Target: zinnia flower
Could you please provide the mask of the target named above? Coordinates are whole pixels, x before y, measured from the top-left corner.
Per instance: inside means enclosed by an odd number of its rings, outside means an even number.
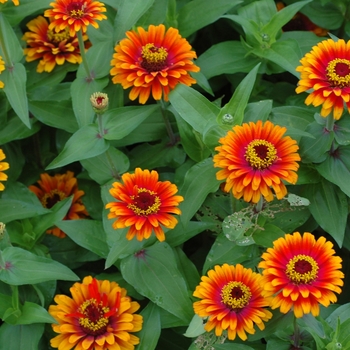
[[[183,201],[183,196],[175,196],[178,190],[176,185],[168,181],[158,181],[158,173],[155,171],[144,170],[136,168],[135,173],[131,174],[127,173],[122,175],[123,184],[115,181],[109,193],[119,201],[106,204],[106,208],[111,210],[108,216],[109,219],[118,218],[113,224],[114,229],[130,227],[126,237],[129,241],[136,235],[137,240],[141,241],[150,237],[153,230],[159,241],[165,241],[165,235],[162,226],[171,229],[175,227],[178,221],[172,214],[181,214],[180,209],[176,207]]]
[[[241,126],[234,126],[232,131],[229,131],[226,136],[220,139],[221,146],[215,148],[219,153],[213,157],[215,167],[224,168],[216,174],[217,180],[226,180],[224,190],[228,193],[231,189],[234,197],[238,199],[242,197],[247,202],[257,203],[262,195],[267,201],[272,201],[274,197],[270,186],[275,191],[277,199],[282,199],[287,193],[286,185],[281,180],[285,180],[295,185],[298,177],[296,173],[299,166],[296,161],[300,161],[300,157],[297,152],[298,148],[296,141],[287,136],[283,138],[286,128],[275,125],[268,121],[263,124],[260,120],[256,123],[251,122],[245,123]]]
[[[221,266],[217,265],[212,270],[208,271],[208,276],[202,276],[200,284],[196,288],[193,294],[196,297],[202,299],[193,304],[194,312],[201,317],[209,317],[204,329],[209,332],[215,328],[215,332],[216,336],[220,336],[224,330],[227,330],[228,339],[234,340],[236,335],[243,340],[247,339],[246,333],[255,334],[254,323],[262,331],[265,327],[264,322],[267,322],[272,317],[272,313],[264,308],[269,305],[269,300],[261,296],[262,288],[261,275],[252,271],[252,269],[248,269],[239,264],[235,266],[225,264]]]
[[[50,305],[48,312],[55,318],[58,323],[52,325],[53,330],[60,334],[51,340],[51,346],[60,350],[69,350],[73,348],[77,350],[133,350],[135,345],[139,343],[139,338],[130,333],[138,332],[142,328],[143,316],[134,313],[140,308],[139,304],[126,295],[127,293],[126,289],[122,288],[115,282],[111,282],[107,280],[97,280],[90,276],[84,278],[82,283],[75,283],[70,289],[72,297],[64,295],[56,295],[54,300],[58,305]]]
[[[37,181],[39,186],[32,185],[28,188],[35,193],[45,208],[51,208],[58,202],[73,195],[73,200],[70,208],[63,220],[75,220],[84,218],[88,216],[86,209],[80,198],[84,195],[84,191],[78,189],[77,179],[74,176],[74,172],[68,171],[64,174],[55,174],[53,177],[46,173],[40,175],[41,180]],[[57,227],[47,230],[47,234],[52,234],[63,239],[67,235]]]
[[[3,171],[9,169],[9,163],[5,162],[1,162],[1,161],[5,159],[6,157],[2,149],[0,149],[0,186],[0,191],[2,191],[6,188],[5,187],[1,182],[2,181],[6,181],[8,177]]]
[[[22,38],[22,39],[26,41],[29,47],[24,49],[24,53],[28,62],[40,59],[37,68],[37,72],[42,73],[43,71],[50,72],[55,68],[56,64],[63,65],[66,61],[72,63],[72,64],[81,63],[82,60],[77,37],[75,35],[71,37],[69,34],[69,28],[67,27],[61,31],[57,32],[50,30],[48,21],[42,16],[39,16],[26,24],[30,31],[26,32]],[[85,43],[85,48],[89,48],[90,42]],[[87,35],[83,35],[84,42],[88,39]]]
[[[50,31],[54,29],[57,33],[63,30],[67,27],[69,28],[69,32],[72,37],[81,29],[83,33],[85,33],[89,24],[96,28],[99,27],[96,20],[108,19],[102,12],[106,12],[107,10],[102,2],[90,0],[57,0],[49,4],[54,8],[45,11],[44,16],[46,17],[50,17],[52,21],[49,26]]]
[[[342,259],[338,256],[334,256],[333,244],[324,237],[320,237],[317,241],[311,233],[305,232],[302,237],[298,231],[291,234],[287,234],[273,242],[273,248],[269,248],[262,256],[263,261],[257,266],[263,269],[263,278],[262,285],[264,289],[263,295],[267,297],[272,297],[271,304],[272,309],[279,308],[282,313],[286,313],[293,308],[294,313],[297,318],[301,317],[305,314],[311,313],[315,316],[319,315],[319,303],[326,307],[333,303],[338,299],[334,293],[342,293],[339,286],[343,286],[343,282],[344,274],[340,271]]]
[[[199,67],[194,64],[192,60],[197,57],[195,52],[191,50],[191,46],[186,39],[182,38],[177,29],[171,27],[166,31],[165,26],[161,24],[158,26],[150,25],[147,32],[141,26],[135,31],[128,31],[126,34],[127,38],[123,39],[115,47],[116,52],[113,56],[111,63],[113,67],[110,71],[113,83],[120,83],[124,89],[132,87],[128,97],[133,101],[138,97],[141,104],[146,103],[151,93],[155,100],[160,100],[162,97],[167,102],[169,93],[179,82],[189,86],[197,82],[189,74],[190,71],[195,72],[199,72]]]
[[[346,43],[342,38],[336,42],[331,39],[327,39],[319,43],[312,48],[311,52],[307,53],[300,61],[302,65],[297,67],[296,70],[301,73],[300,80],[295,92],[300,93],[312,89],[314,90],[308,96],[305,101],[306,105],[312,105],[316,107],[322,105],[321,116],[326,117],[333,111],[333,117],[336,121],[341,118],[345,103],[350,113],[350,40]]]
[[[1,73],[1,72],[5,70],[5,63],[0,55],[0,75]],[[0,88],[3,88],[4,87],[4,83],[0,80]]]
[[[20,5],[19,4],[19,0],[12,0],[13,4],[16,6]],[[0,3],[5,3],[9,0],[0,0]]]

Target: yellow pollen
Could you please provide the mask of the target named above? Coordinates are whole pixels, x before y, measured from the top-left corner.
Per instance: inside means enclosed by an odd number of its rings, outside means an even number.
[[[227,306],[234,310],[244,308],[248,304],[252,294],[249,287],[244,284],[245,283],[235,281],[231,281],[222,288],[221,293],[221,301]]]
[[[254,169],[264,169],[272,165],[274,161],[278,158],[277,155],[277,151],[273,144],[265,140],[257,139],[251,141],[246,148],[245,158]]]
[[[104,317],[104,314],[109,311],[109,307],[103,307],[102,303],[98,304],[94,298],[87,300],[80,306],[79,311],[80,313],[85,315],[87,317],[79,317],[79,324],[86,330],[93,332],[97,332],[107,326],[109,321],[107,317]],[[87,309],[90,307],[94,308],[94,314],[92,320]]]
[[[47,33],[47,37],[50,42],[59,43],[70,38],[69,32],[69,28],[67,27],[62,31],[57,33],[51,30],[48,30]]]
[[[50,193],[45,193],[45,194],[41,199],[42,206],[49,209],[53,207],[53,205],[62,200],[65,198],[66,198],[66,194],[61,191],[58,190],[58,189],[54,189],[49,192]]]
[[[153,43],[149,43],[142,47],[141,57],[149,63],[155,64],[164,63],[168,55],[168,53],[166,49],[162,47],[156,47]]]
[[[319,268],[317,263],[312,257],[302,254],[300,254],[291,259],[290,259],[286,267],[286,274],[291,281],[296,284],[305,284],[313,282],[317,277],[318,272]]]
[[[130,196],[134,203],[128,205],[127,207],[131,209],[135,214],[142,216],[146,216],[157,213],[161,205],[161,200],[156,194],[156,192],[143,188],[138,188],[138,194],[134,196]]]
[[[70,16],[74,18],[80,18],[84,16],[85,12],[84,13],[84,8],[76,10],[71,10],[70,12]]]
[[[328,63],[326,70],[327,72],[327,77],[330,83],[333,87],[338,87],[342,88],[350,86],[350,60],[346,59],[344,59],[336,58]]]

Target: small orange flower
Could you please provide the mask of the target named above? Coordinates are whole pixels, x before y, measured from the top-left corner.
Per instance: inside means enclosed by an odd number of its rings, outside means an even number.
[[[261,195],[268,201],[272,201],[274,197],[270,186],[276,194],[277,199],[282,199],[287,193],[287,189],[282,180],[286,180],[290,183],[295,184],[298,177],[296,173],[299,166],[297,162],[301,159],[297,152],[298,148],[296,141],[287,136],[283,138],[286,128],[275,125],[268,121],[263,124],[261,120],[256,123],[245,123],[241,126],[234,126],[232,131],[229,131],[226,136],[220,139],[221,146],[215,148],[219,153],[213,157],[214,167],[224,168],[218,172],[216,176],[218,180],[226,180],[224,189],[227,193],[231,190],[235,198],[239,199],[242,197],[247,202],[257,203],[260,199]]]
[[[58,32],[62,31],[67,27],[69,28],[69,32],[72,37],[81,29],[84,34],[87,30],[87,26],[91,24],[93,27],[98,28],[98,24],[95,20],[102,20],[108,18],[102,13],[107,11],[103,3],[98,1],[88,0],[57,0],[49,4],[54,8],[45,11],[44,16],[46,17],[50,17],[52,21],[49,26],[49,29]]]
[[[41,59],[40,60],[37,67],[37,73],[50,72],[55,68],[56,64],[63,65],[66,61],[72,63],[72,64],[81,63],[82,59],[80,53],[78,40],[75,34],[72,38],[69,34],[69,28],[67,27],[61,31],[57,32],[50,30],[48,21],[43,16],[39,16],[26,24],[30,31],[26,32],[22,38],[22,39],[26,41],[29,47],[24,49],[24,53],[28,62]],[[87,42],[85,44],[85,48],[89,47],[91,43]],[[84,42],[88,39],[87,35],[83,35]]]
[[[267,322],[272,317],[272,313],[264,308],[269,305],[269,300],[261,296],[263,288],[261,281],[263,276],[252,271],[252,269],[248,269],[239,264],[235,266],[225,264],[221,266],[216,265],[213,270],[208,271],[208,276],[202,276],[200,284],[196,288],[193,294],[196,297],[202,299],[193,304],[195,313],[202,317],[209,317],[204,329],[209,332],[215,328],[215,332],[216,336],[221,336],[223,331],[227,330],[229,340],[234,340],[237,336],[243,340],[247,339],[246,333],[255,334],[254,323],[262,331],[265,327],[264,322]]]
[[[180,209],[176,207],[183,201],[183,196],[175,196],[178,190],[177,186],[167,181],[162,182],[158,180],[158,174],[156,171],[142,170],[138,167],[133,175],[128,173],[122,175],[122,180],[124,184],[117,182],[113,182],[113,188],[110,189],[110,194],[119,201],[106,204],[106,208],[111,210],[108,216],[109,219],[118,218],[113,224],[114,229],[130,227],[126,237],[129,241],[135,236],[140,242],[144,239],[149,239],[153,230],[159,241],[165,241],[165,235],[162,226],[171,229],[175,227],[178,221],[172,214],[181,214]]]
[[[19,4],[19,0],[12,0],[13,4],[16,6],[20,5]],[[0,0],[0,3],[5,3],[9,0]]]
[[[66,174],[56,174],[52,177],[46,173],[40,175],[41,180],[38,181],[39,187],[34,185],[29,186],[30,190],[35,193],[45,208],[51,208],[58,202],[73,195],[73,199],[72,204],[64,220],[71,220],[82,219],[88,216],[86,209],[80,198],[84,195],[83,191],[78,189],[77,179],[74,177],[74,173],[68,170]],[[47,234],[52,234],[63,239],[67,235],[57,227],[47,230]]]
[[[295,69],[301,73],[300,80],[296,89],[297,93],[305,92],[310,89],[314,89],[308,96],[305,101],[307,105],[311,104],[316,107],[322,105],[321,116],[326,117],[333,111],[333,117],[336,121],[341,118],[344,108],[344,102],[350,114],[350,40],[346,43],[342,38],[335,42],[330,38],[319,43],[312,48],[311,52],[307,53],[300,61],[301,65]]]
[[[111,63],[113,67],[110,71],[113,83],[120,83],[124,89],[132,87],[128,97],[133,101],[138,97],[141,104],[146,103],[151,93],[155,100],[159,100],[163,97],[167,102],[169,93],[176,85],[180,83],[190,86],[196,82],[189,74],[189,72],[199,72],[199,67],[194,64],[192,60],[196,57],[196,53],[191,50],[191,46],[186,39],[182,38],[177,29],[171,27],[166,31],[163,24],[158,26],[150,25],[147,32],[141,26],[135,31],[128,31],[126,34],[127,38],[123,39],[115,47],[116,52],[113,56]]]
[[[340,257],[334,255],[333,244],[324,237],[320,237],[317,241],[311,233],[305,232],[302,237],[299,232],[294,232],[293,235],[287,234],[273,242],[273,248],[269,248],[262,256],[263,261],[257,266],[263,269],[263,279],[261,283],[264,289],[263,294],[266,297],[271,297],[271,305],[272,309],[279,308],[282,313],[286,313],[292,309],[296,317],[300,317],[311,312],[313,316],[319,316],[319,303],[326,307],[333,303],[338,299],[334,293],[342,293],[339,286],[343,286],[343,281],[344,275],[340,270],[342,266]]]
[[[0,75],[1,73],[1,72],[5,70],[5,63],[0,55]],[[4,86],[4,84],[1,80],[0,82],[0,88],[3,88]]]
[[[56,319],[58,324],[53,324],[52,329],[60,334],[51,340],[51,346],[60,350],[69,350],[74,348],[76,350],[133,350],[135,345],[139,343],[139,338],[132,334],[141,330],[143,321],[142,316],[134,313],[141,307],[138,303],[132,300],[127,294],[126,289],[122,288],[115,282],[111,282],[107,280],[98,280],[88,276],[84,278],[82,283],[75,283],[70,289],[72,298],[65,295],[56,295],[54,299],[57,305],[50,305],[48,312]]]
[[[9,169],[9,163],[5,162],[1,162],[1,161],[5,159],[6,157],[2,149],[0,149],[0,186],[0,191],[2,191],[6,188],[5,187],[1,182],[2,181],[6,181],[8,177],[3,171]]]

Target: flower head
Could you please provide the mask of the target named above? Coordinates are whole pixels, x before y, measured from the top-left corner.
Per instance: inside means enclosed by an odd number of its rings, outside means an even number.
[[[6,188],[5,187],[1,182],[2,181],[6,181],[8,177],[3,171],[9,169],[9,163],[5,162],[1,162],[1,161],[5,159],[6,157],[2,149],[0,149],[0,186],[0,191],[2,191]]]
[[[113,83],[120,83],[124,89],[132,87],[129,97],[132,101],[138,98],[141,104],[146,103],[151,93],[155,100],[159,100],[163,97],[167,102],[169,92],[179,83],[190,86],[196,82],[189,74],[189,72],[199,72],[199,67],[194,64],[192,60],[196,57],[196,53],[191,50],[191,46],[185,38],[182,38],[177,29],[170,27],[167,31],[162,24],[158,26],[150,25],[147,31],[141,27],[137,27],[137,31],[128,31],[126,34],[127,38],[123,39],[115,48],[116,53],[113,56],[111,63],[113,67],[110,71]]]
[[[322,105],[320,116],[327,117],[333,110],[333,117],[336,121],[341,118],[344,108],[344,102],[350,113],[350,40],[346,43],[342,38],[336,42],[331,39],[327,39],[319,43],[312,48],[311,52],[307,53],[300,61],[301,65],[295,69],[301,73],[300,78],[296,92],[299,93],[314,89],[308,96],[305,101],[307,105],[311,104],[316,107]]]
[[[63,30],[67,27],[69,30],[70,36],[74,37],[81,28],[83,33],[87,31],[87,26],[91,24],[93,27],[98,28],[98,24],[96,20],[108,19],[102,12],[106,12],[107,10],[102,2],[91,0],[54,0],[56,1],[49,4],[54,8],[45,11],[44,16],[52,18],[49,27],[50,31],[54,29],[57,33]]]
[[[58,305],[50,305],[49,309],[49,313],[55,318],[58,323],[52,325],[54,331],[60,334],[51,340],[51,347],[63,350],[77,349],[92,350],[117,349],[120,350],[133,350],[135,345],[139,343],[139,338],[130,333],[138,332],[142,328],[143,316],[134,313],[139,309],[140,305],[127,296],[127,290],[122,288],[115,282],[111,282],[107,280],[98,280],[89,276],[84,278],[82,283],[75,283],[70,289],[72,297],[64,295],[56,295],[54,300]]]
[[[208,271],[208,276],[202,276],[200,284],[196,288],[193,294],[196,297],[202,299],[193,304],[195,313],[202,317],[209,317],[205,327],[208,332],[215,328],[215,335],[220,337],[224,329],[228,331],[228,339],[234,340],[236,335],[243,340],[247,339],[246,333],[255,334],[254,323],[258,326],[260,330],[264,330],[264,322],[268,321],[272,317],[272,313],[264,308],[269,305],[269,300],[261,296],[262,288],[261,275],[252,271],[252,269],[248,269],[239,264],[235,266],[225,264],[221,266],[217,265],[212,270]]]
[[[343,283],[344,274],[339,270],[342,266],[340,257],[334,255],[333,244],[321,236],[317,241],[311,233],[305,232],[302,237],[298,231],[291,234],[287,234],[273,242],[273,248],[269,248],[262,256],[263,261],[257,266],[263,269],[263,279],[262,284],[264,289],[263,295],[267,297],[272,297],[270,306],[274,309],[279,308],[282,313],[286,313],[293,308],[294,313],[296,317],[301,317],[305,314],[311,313],[315,316],[319,315],[319,303],[326,307],[335,302],[337,298],[334,292],[341,293],[340,287]]]
[[[12,0],[13,4],[16,6],[20,5],[19,4],[19,0]],[[0,0],[0,3],[5,3],[9,0]]]
[[[64,174],[55,174],[53,177],[46,173],[40,175],[41,180],[38,181],[38,186],[34,185],[29,186],[29,189],[34,192],[45,208],[51,208],[58,202],[73,195],[73,198],[71,206],[68,212],[64,218],[64,220],[71,220],[82,219],[88,216],[86,209],[80,198],[84,195],[83,191],[78,189],[77,179],[74,176],[74,172],[68,171]],[[47,233],[52,234],[63,239],[66,235],[57,226],[47,231]]]
[[[69,34],[69,28],[67,27],[61,31],[56,32],[49,29],[49,23],[43,16],[39,16],[26,24],[30,31],[24,33],[22,39],[26,41],[29,47],[24,49],[24,53],[26,56],[26,61],[30,62],[36,60],[40,60],[37,67],[37,73],[50,72],[54,69],[56,65],[63,65],[66,61],[72,63],[72,64],[81,63],[82,59],[80,53],[77,36],[75,35],[71,37]],[[82,37],[85,42],[88,39],[87,34]],[[87,42],[85,44],[85,48],[89,47],[91,43]]]
[[[0,75],[1,73],[1,72],[5,70],[5,63],[0,55]],[[3,88],[4,86],[4,84],[1,80],[0,82],[0,88]]]
[[[177,207],[184,197],[175,195],[178,190],[176,185],[168,181],[158,181],[158,173],[155,171],[144,170],[136,168],[135,173],[131,174],[127,173],[122,175],[122,179],[123,183],[115,182],[110,190],[110,194],[119,201],[109,203],[105,206],[111,210],[108,216],[109,219],[118,218],[113,224],[114,229],[130,227],[126,237],[130,241],[135,235],[140,242],[144,239],[149,239],[153,230],[159,241],[165,241],[165,235],[162,226],[171,229],[175,227],[178,221],[172,214],[181,214],[181,210]]]
[[[272,187],[278,199],[282,199],[287,193],[287,189],[282,180],[286,180],[290,183],[295,184],[297,180],[297,176],[296,172],[299,166],[297,162],[301,159],[297,152],[298,148],[296,141],[287,136],[283,138],[286,128],[275,125],[268,121],[263,124],[260,120],[256,123],[251,122],[245,123],[241,126],[234,126],[232,131],[229,131],[226,136],[220,139],[221,146],[215,147],[218,152],[213,159],[215,167],[224,168],[218,172],[216,176],[218,180],[226,180],[224,190],[228,193],[231,189],[234,197],[238,199],[242,197],[247,202],[257,203],[262,195],[267,201],[273,200]]]
[[[106,93],[96,92],[91,95],[90,100],[92,106],[95,112],[99,114],[104,113],[108,108],[109,101],[108,96]]]

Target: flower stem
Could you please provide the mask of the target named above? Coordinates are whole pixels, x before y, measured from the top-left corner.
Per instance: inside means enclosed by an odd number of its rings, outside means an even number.
[[[263,196],[260,196],[260,200],[259,198],[258,204],[257,202],[255,206],[255,210],[257,213],[261,212],[261,211],[263,207],[264,200]]]
[[[3,58],[5,62],[7,68],[11,70],[14,66],[14,65],[10,57],[7,47],[5,43],[3,32],[4,23],[3,22],[3,15],[0,11],[0,47],[2,51],[4,57]]]
[[[172,128],[170,121],[167,115],[167,113],[163,99],[161,99],[160,102],[160,107],[162,116],[165,124],[170,141],[170,145],[173,146],[177,143],[177,140],[173,131]]]
[[[93,79],[91,72],[88,65],[85,52],[85,48],[84,43],[82,29],[80,29],[77,33],[78,42],[79,46],[80,54],[81,54],[82,60],[85,70],[87,74],[87,79],[88,81],[92,81]]]
[[[326,121],[326,130],[330,132],[333,131],[334,127],[334,121],[333,114],[332,116],[331,114],[327,116]]]
[[[293,327],[294,325],[294,333],[292,338],[293,340],[293,349],[300,349],[300,331],[299,327],[297,323],[297,319],[294,315]]]

